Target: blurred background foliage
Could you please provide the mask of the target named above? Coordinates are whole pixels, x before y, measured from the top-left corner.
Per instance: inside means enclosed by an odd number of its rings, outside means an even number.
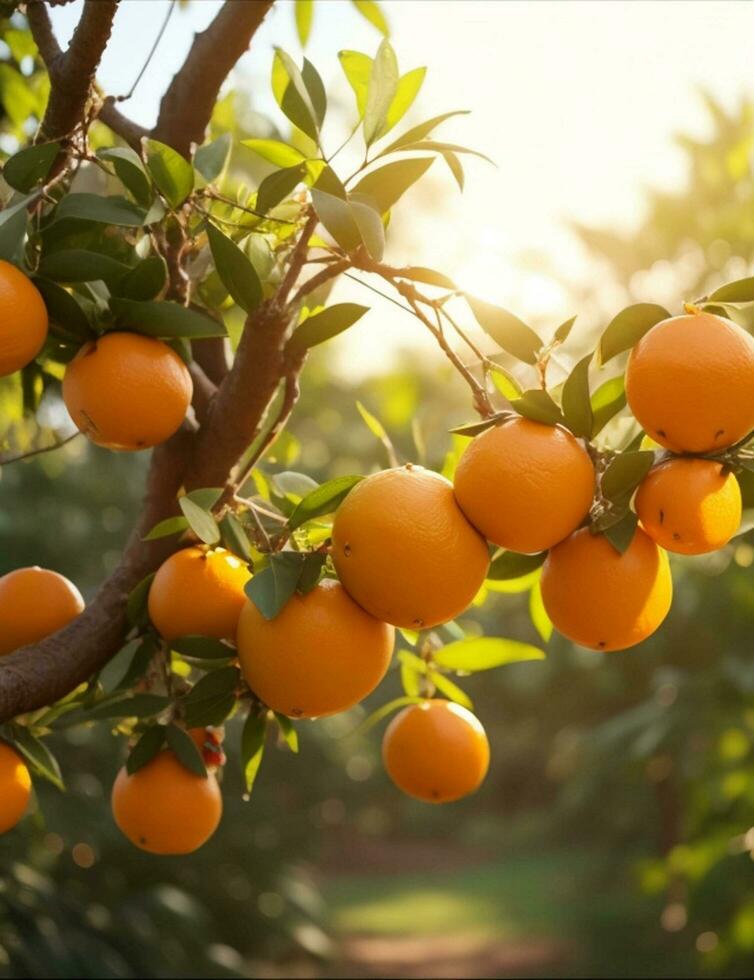
[[[604,657],[551,638],[546,662],[513,665],[465,684],[492,740],[492,770],[480,794],[448,808],[430,808],[397,795],[380,770],[378,733],[348,738],[364,710],[301,728],[301,758],[284,749],[267,755],[251,801],[243,801],[241,777],[232,754],[225,775],[226,816],[215,839],[190,858],[158,859],[137,852],[118,834],[111,820],[107,794],[125,747],[102,727],[58,733],[53,747],[68,778],[67,794],[40,785],[40,809],[0,843],[0,975],[13,977],[407,975],[750,976],[754,967],[754,702],[752,545],[745,535],[721,553],[675,565],[676,600],[664,628],[640,648]],[[708,99],[716,130],[707,141],[682,140],[689,161],[687,185],[670,194],[650,192],[645,217],[629,235],[581,227],[574,230],[597,264],[632,299],[675,305],[749,272],[754,248],[752,152],[754,108],[746,102],[732,116]],[[461,385],[432,357],[415,354],[384,375],[354,384],[335,371],[326,347],[313,354],[289,431],[264,465],[269,474],[294,468],[318,479],[385,466],[384,451],[356,411],[357,398],[386,425],[401,456],[440,469],[453,463],[450,429],[470,415]],[[139,505],[146,459],[107,453],[78,440],[57,452],[0,471],[0,574],[24,564],[43,564],[69,575],[89,596],[113,564]],[[0,95],[4,149],[33,130],[45,87],[19,17],[0,23]],[[528,582],[505,586],[464,618],[466,628],[539,643],[528,610]],[[33,426],[21,418],[24,394],[17,378],[0,382],[4,448],[20,448],[61,429],[63,419],[54,389],[46,394]],[[216,128],[269,135],[270,128],[244,99],[228,98],[219,105]],[[574,291],[572,304],[603,326],[613,313]],[[372,703],[381,703],[401,690],[394,670]]]

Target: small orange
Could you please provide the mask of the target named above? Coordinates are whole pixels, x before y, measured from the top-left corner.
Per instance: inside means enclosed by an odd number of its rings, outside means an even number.
[[[252,602],[247,602],[241,615],[238,631],[237,646],[243,672],[250,688],[270,708],[288,716],[309,718],[334,714],[351,708],[375,689],[385,674],[390,661],[394,640],[393,627],[375,619],[354,602],[339,583],[331,579],[325,579],[305,595],[294,594],[276,618],[267,621]]]
[[[117,450],[140,450],[163,443],[180,427],[191,401],[193,389],[191,376],[184,362],[169,346],[160,340],[135,333],[113,332],[86,344],[67,367],[63,382],[63,398],[74,423],[94,444]]]
[[[635,500],[636,510],[643,527],[656,543],[669,551],[690,555],[707,553],[723,547],[737,532],[741,524],[742,504],[740,487],[733,473],[725,471],[721,463],[711,460],[687,458],[674,458],[654,468],[641,483]]]
[[[455,703],[440,699],[433,699],[407,707],[394,717],[385,732],[382,747],[383,761],[388,774],[397,787],[409,795],[429,803],[442,803],[455,801],[477,790],[485,778],[489,764],[489,743],[481,723],[470,711]]]
[[[41,294],[25,274],[9,262],[0,259],[0,377],[14,373],[27,365],[39,354],[46,340],[48,331],[48,313]]]
[[[668,318],[653,326],[633,348],[626,369],[626,396],[631,411],[650,437],[673,452],[705,453],[720,450],[737,442],[754,429],[754,341],[750,335],[730,320],[706,312]]]
[[[0,577],[0,655],[5,655],[21,647],[37,642],[61,629],[82,612],[85,604],[80,592],[67,578],[53,571],[34,566],[15,570]]]
[[[482,585],[489,565],[489,555],[485,541],[465,518],[454,497],[452,485],[442,476],[418,466],[408,465],[382,471],[367,477],[354,488],[337,510],[333,527],[333,558],[338,575],[349,594],[373,616],[396,626],[412,629],[428,628],[452,619],[466,609]]]
[[[541,589],[544,606],[555,628],[575,643],[601,651],[621,650],[641,642],[657,629],[669,611],[672,598],[672,580],[667,556],[644,531],[638,528],[628,549],[621,555],[602,534],[594,535],[587,527],[579,530],[550,551],[542,569]]]
[[[562,427],[547,425],[519,417],[484,431],[467,446],[458,465],[454,481],[456,498],[467,518],[482,534],[497,545],[517,552],[532,553],[546,550],[565,538],[577,528],[589,512],[595,490],[595,471],[589,455],[573,435]]]
[[[189,854],[203,845],[216,830],[222,816],[222,797],[215,775],[210,771],[205,778],[187,770],[170,750],[163,750],[131,776],[124,766],[119,772],[113,786],[111,801],[114,819],[118,827],[133,844],[150,853],[166,855]]]
[[[31,779],[28,768],[19,755],[11,746],[4,742],[0,742],[0,833],[5,833],[14,827],[22,818],[27,808],[31,793]]]
[[[245,562],[223,548],[206,549],[195,546],[180,550],[168,558],[159,568],[151,585],[148,600],[148,610],[152,623],[164,638],[171,640],[190,635],[198,635],[230,640],[234,639],[240,614],[246,600],[244,588],[252,575]]]

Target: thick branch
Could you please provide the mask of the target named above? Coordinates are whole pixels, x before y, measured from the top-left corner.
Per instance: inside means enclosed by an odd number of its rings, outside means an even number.
[[[110,36],[118,0],[86,0],[82,14],[66,53],[62,53],[54,37],[48,13],[42,0],[35,0],[28,5],[27,12],[32,33],[47,67],[51,82],[50,96],[37,138],[42,141],[68,138],[83,118],[97,68]]]
[[[148,135],[148,130],[134,122],[122,113],[117,107],[112,97],[107,97],[100,108],[98,114],[98,118],[137,152],[141,153],[141,138]]]
[[[158,119],[153,132],[155,138],[170,145],[185,156],[189,156],[191,143],[201,144],[221,87],[227,76],[240,57],[245,53],[274,0],[226,0],[220,11],[206,30],[197,34],[185,62],[172,81],[161,102]]]

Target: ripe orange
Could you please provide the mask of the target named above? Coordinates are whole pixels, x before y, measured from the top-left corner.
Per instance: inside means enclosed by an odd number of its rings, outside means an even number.
[[[477,790],[486,776],[489,764],[489,744],[481,723],[470,711],[450,701],[434,699],[407,707],[394,717],[384,735],[382,749],[384,765],[391,779],[404,792],[426,802],[437,803],[452,802]]]
[[[64,627],[83,611],[85,604],[80,592],[68,579],[53,571],[34,566],[15,570],[0,577],[0,655],[4,655],[28,644],[35,643]]]
[[[240,614],[246,600],[244,588],[251,576],[247,565],[239,558],[222,548],[209,550],[199,547],[189,547],[176,552],[161,565],[151,585],[148,600],[148,611],[153,624],[164,638],[171,640],[190,635],[198,635],[230,640],[234,640]]]
[[[558,426],[550,426],[523,418],[516,418],[482,432],[466,448],[457,468],[454,480],[456,499],[469,521],[491,541],[500,546],[517,552],[532,553],[548,549],[572,533],[588,514],[594,494],[595,474],[593,465],[586,451],[570,432]]]
[[[184,362],[168,345],[157,339],[134,333],[113,332],[85,345],[67,367],[63,383],[63,395],[66,406],[77,427],[95,444],[117,450],[140,450],[163,443],[180,427],[191,401],[193,389],[191,376]]]
[[[4,833],[13,828],[20,820],[26,811],[31,793],[31,780],[28,768],[19,755],[11,746],[4,742],[0,742],[0,833]]]
[[[333,528],[333,559],[341,581],[351,596],[373,616],[396,626],[412,629],[428,628],[452,619],[466,609],[483,583],[490,561],[485,541],[468,522],[455,501],[451,484],[438,474],[417,466],[409,465],[379,472],[368,477],[354,488],[336,512]]]
[[[351,708],[374,690],[384,676],[390,661],[394,640],[393,627],[375,619],[356,604],[339,583],[331,579],[324,579],[306,595],[294,594],[277,617],[267,621],[252,602],[246,602],[239,622],[237,645],[243,673],[252,691],[269,707],[288,716],[308,718],[334,714]]]
[[[624,554],[619,554],[604,535],[593,535],[587,527],[579,530],[550,551],[544,564],[541,579],[542,598],[547,612],[556,629],[575,643],[598,650],[610,651],[628,648],[644,640],[658,628],[669,611],[672,598],[672,580],[667,555],[638,527],[631,544]]]
[[[677,453],[704,453],[719,450],[739,441],[754,428],[754,341],[751,336],[731,321],[708,313],[698,313],[666,319],[652,327],[631,351],[626,372],[626,391],[629,407],[648,435],[663,446]]]
[[[733,473],[725,471],[721,463],[710,460],[686,458],[676,458],[663,463],[651,471],[639,487],[636,498],[636,510],[643,527],[656,543],[667,550],[688,555],[707,553],[723,547],[737,532],[741,524],[742,504],[740,487]]]
[[[217,828],[222,814],[222,796],[215,776],[211,771],[204,778],[186,769],[171,750],[163,750],[133,775],[129,775],[125,767],[121,768],[113,786],[111,801],[114,819],[118,827],[133,844],[150,853],[168,855],[188,854],[194,851],[207,841]]]
[[[48,331],[48,313],[41,294],[23,272],[7,261],[0,260],[0,377],[11,374],[27,365],[39,354],[46,340]]]

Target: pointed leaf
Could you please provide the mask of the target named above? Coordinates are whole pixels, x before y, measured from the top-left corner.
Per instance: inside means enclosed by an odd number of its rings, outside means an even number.
[[[450,151],[444,151],[442,155],[461,192],[463,192],[465,183],[465,174],[460,160],[454,152]]]
[[[620,375],[605,382],[593,393],[591,400],[593,418],[592,437],[596,436],[613,417],[626,406],[625,381],[624,376]]]
[[[506,550],[501,550],[492,558],[486,578],[493,580],[507,580],[516,579],[528,574],[541,566],[547,556],[547,552],[528,555]]]
[[[292,752],[298,753],[299,749],[299,745],[298,734],[291,719],[284,715],[274,711],[274,716],[277,722],[283,737]]]
[[[364,477],[358,476],[341,476],[326,482],[301,499],[288,520],[288,526],[291,532],[312,519],[334,512],[350,492]]]
[[[354,6],[364,18],[370,22],[379,31],[386,36],[390,33],[387,21],[378,3],[374,0],[351,0]]]
[[[6,182],[12,187],[19,191],[27,193],[38,183],[46,178],[61,149],[61,144],[57,142],[35,144],[22,149],[8,158],[3,166],[2,174]]]
[[[471,672],[490,669],[516,662],[544,659],[545,653],[538,648],[528,644],[508,639],[491,637],[477,637],[452,643],[435,652],[434,659],[439,666],[458,671]]]
[[[577,317],[573,316],[560,325],[553,334],[553,341],[559,344],[563,344],[567,339],[570,334]]]
[[[457,288],[455,282],[448,276],[433,269],[420,266],[408,266],[400,268],[400,276],[416,282],[424,283],[446,289],[453,290]]]
[[[31,766],[34,773],[50,782],[61,790],[65,790],[59,764],[44,742],[35,736],[26,728],[20,725],[13,725],[12,729],[14,745]]]
[[[313,17],[314,4],[313,0],[295,0],[295,17],[297,32],[301,46],[305,47],[310,35]]]
[[[143,209],[122,196],[102,196],[91,193],[71,193],[62,198],[55,211],[55,220],[74,219],[124,227],[141,227],[145,222],[147,214]]]
[[[359,320],[370,308],[352,303],[342,303],[330,307],[319,313],[308,317],[294,332],[288,346],[291,352],[300,354],[311,347],[324,342],[342,332]]]
[[[266,714],[259,715],[251,711],[248,716],[243,729],[241,740],[241,760],[247,793],[251,792],[259,770],[264,752],[267,718]]]
[[[232,134],[226,132],[211,142],[199,147],[196,151],[193,162],[194,167],[204,179],[210,182],[216,181],[224,172],[229,159],[232,145]]]
[[[576,435],[589,439],[591,435],[593,426],[593,417],[590,397],[589,380],[589,369],[593,355],[590,353],[578,362],[565,382],[562,391],[562,411],[566,426]]]
[[[181,533],[188,529],[189,523],[185,517],[175,516],[159,521],[142,540],[146,541],[157,540],[166,537]]]
[[[385,243],[385,228],[381,216],[369,202],[357,200],[352,196],[350,200],[351,211],[359,231],[360,237],[365,246],[368,253],[375,261],[381,261],[384,255]]]
[[[357,51],[343,50],[338,55],[342,67],[348,81],[355,95],[359,119],[363,118],[366,107],[370,79],[372,72],[373,59],[367,55]]]
[[[612,525],[603,532],[605,536],[620,554],[624,554],[630,546],[633,540],[638,523],[637,515],[632,511],[629,510],[623,518],[617,523]]]
[[[468,114],[470,110],[456,110],[442,114],[413,127],[380,152],[379,156],[383,156],[401,149],[408,145],[414,144],[425,139],[436,127],[446,120],[455,116]]]
[[[123,185],[130,191],[137,203],[143,207],[148,208],[152,202],[153,194],[150,182],[142,161],[138,154],[131,147],[110,147],[97,150],[97,156],[101,159],[112,163],[116,175]]]
[[[220,540],[220,532],[213,515],[186,496],[179,498],[179,505],[192,530],[200,540],[209,545],[217,544]]]
[[[279,106],[288,119],[300,130],[317,143],[319,136],[315,110],[303,79],[301,72],[287,53],[278,47],[273,61],[272,78],[272,89]]]
[[[109,700],[93,707],[87,714],[87,720],[98,720],[116,718],[148,718],[159,714],[169,706],[170,702],[169,698],[159,695],[144,693],[140,693],[129,697]]]
[[[301,76],[312,105],[318,129],[323,126],[327,108],[327,99],[324,84],[319,74],[313,65],[308,59],[304,58]]]
[[[482,328],[501,348],[518,359],[529,364],[536,364],[537,355],[543,344],[541,339],[530,327],[509,311],[486,302],[468,294],[464,294],[477,321]]]
[[[499,366],[492,369],[490,373],[494,384],[498,390],[508,401],[512,401],[520,397],[523,393],[523,389],[515,377],[510,373]]]
[[[235,705],[235,693],[241,678],[239,669],[233,665],[211,671],[202,677],[183,700],[186,726],[191,727],[213,726],[222,724]]]
[[[386,122],[387,114],[397,93],[399,77],[398,65],[394,50],[388,40],[384,39],[380,45],[373,63],[369,83],[363,125],[365,142],[368,147],[379,135]]]
[[[601,478],[601,487],[603,495],[613,501],[632,493],[647,474],[654,463],[655,457],[653,451],[645,450],[644,451],[626,452],[615,457],[610,463]]]
[[[553,625],[549,618],[543,602],[540,582],[538,580],[531,589],[529,597],[529,611],[532,622],[540,637],[545,644],[549,642],[553,632]]]
[[[384,214],[391,209],[408,189],[421,178],[434,161],[431,157],[402,160],[387,164],[367,174],[354,186],[354,193],[370,199],[374,202],[380,213]]]
[[[193,191],[195,177],[193,167],[183,156],[171,147],[154,139],[145,139],[143,142],[146,154],[146,166],[156,186],[171,208],[177,209]]]
[[[90,282],[101,280],[114,289],[130,271],[128,266],[102,253],[77,249],[66,249],[44,256],[39,265],[39,274],[56,282],[71,283]]]
[[[228,237],[212,224],[208,222],[206,228],[211,251],[216,270],[223,284],[233,299],[248,314],[259,305],[262,299],[262,286],[255,268],[244,252]]]
[[[93,338],[94,334],[86,314],[74,295],[56,283],[36,276],[33,281],[35,285],[42,295],[47,309],[52,331],[57,335],[81,344]]]
[[[122,677],[114,687],[116,691],[129,688],[146,673],[158,648],[156,640],[151,636],[146,636],[137,644],[130,663]]]
[[[257,191],[256,202],[256,208],[260,213],[267,214],[269,210],[276,206],[290,194],[302,180],[305,172],[305,166],[302,164],[279,170],[269,175],[262,180]]]
[[[303,153],[294,147],[278,140],[253,138],[241,141],[243,145],[251,149],[265,160],[280,168],[292,168],[304,163],[306,159]]]
[[[550,395],[544,389],[531,389],[524,392],[520,398],[511,401],[512,407],[523,416],[530,419],[545,424],[554,425],[564,422],[563,417],[559,408]]]
[[[126,770],[131,776],[149,763],[163,747],[165,740],[165,728],[162,724],[148,727],[133,747],[130,752],[126,762]]]
[[[265,619],[270,620],[278,615],[295,592],[303,569],[305,555],[298,552],[283,552],[271,556],[269,564],[266,568],[254,575],[245,587],[245,593],[254,604]]]
[[[604,364],[617,355],[631,348],[657,323],[669,317],[669,312],[660,305],[648,303],[639,303],[628,307],[615,316],[602,335],[599,346],[600,363]]]
[[[230,552],[247,561],[251,561],[251,544],[242,524],[233,513],[229,512],[221,520],[219,526],[223,544]]]
[[[142,333],[164,339],[180,338],[199,339],[209,337],[223,337],[228,335],[223,324],[197,311],[169,301],[139,301],[114,297],[110,300],[110,306],[121,324],[127,325]]]
[[[184,767],[189,771],[201,777],[207,778],[207,770],[200,750],[192,738],[186,730],[174,724],[167,725],[165,733],[167,744]]]
[[[391,714],[398,710],[411,705],[423,703],[427,700],[425,697],[417,696],[410,696],[406,695],[392,700],[377,709],[371,714],[351,732],[347,733],[347,737],[362,736]]]
[[[431,671],[428,676],[430,681],[450,700],[463,706],[470,710],[473,710],[473,703],[466,693],[457,685],[447,677],[438,671]]]
[[[189,635],[170,641],[170,649],[184,657],[199,660],[221,660],[235,657],[235,650],[227,644],[215,638],[203,636]]]
[[[130,299],[142,301],[154,299],[165,287],[167,280],[167,267],[164,259],[158,255],[151,255],[144,259],[122,277],[114,288],[118,295]]]
[[[379,138],[385,136],[404,116],[414,102],[423,84],[427,70],[424,66],[412,70],[399,78],[395,94],[387,112],[384,123],[379,132]]]
[[[709,301],[740,302],[747,302],[754,301],[754,277],[748,277],[743,279],[730,282],[719,287],[708,296]]]

